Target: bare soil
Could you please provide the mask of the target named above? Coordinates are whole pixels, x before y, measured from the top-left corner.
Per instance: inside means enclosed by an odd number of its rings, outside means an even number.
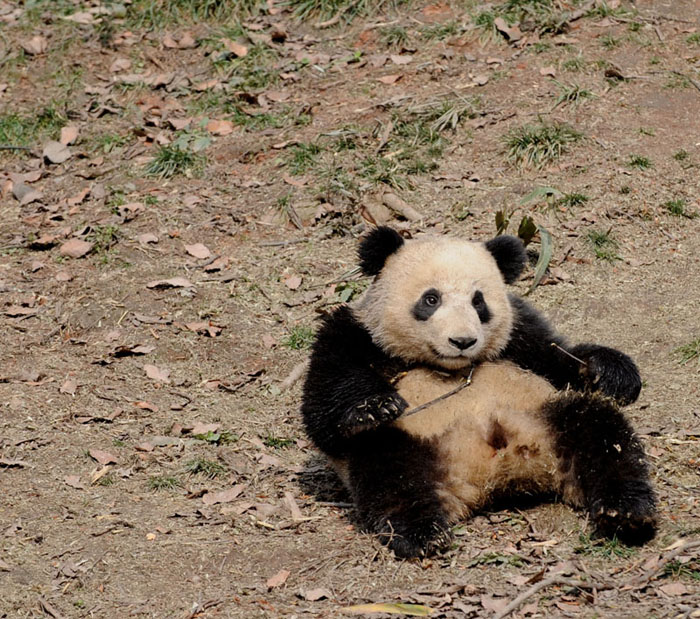
[[[543,578],[558,577],[526,598],[512,616],[700,617],[700,441],[700,362],[696,356],[685,363],[679,348],[700,344],[700,39],[700,2],[641,0],[610,16],[592,15],[571,22],[568,33],[538,35],[521,23],[524,39],[511,43],[473,28],[474,2],[414,3],[320,28],[315,17],[299,23],[279,2],[244,20],[238,37],[215,19],[164,24],[160,29],[138,24],[128,5],[126,18],[89,13],[99,2],[0,2],[0,128],[42,117],[27,133],[0,139],[0,484],[0,617],[345,617],[348,605],[407,602],[430,608],[434,617],[491,617]],[[640,400],[626,410],[649,452],[661,510],[658,538],[639,550],[591,539],[583,516],[556,502],[497,506],[458,527],[451,551],[424,561],[398,561],[372,536],[357,529],[347,494],[305,437],[298,413],[301,381],[286,380],[303,365],[316,316],[364,286],[352,273],[358,236],[375,220],[415,233],[432,230],[485,240],[496,234],[496,212],[511,212],[510,233],[527,213],[555,239],[549,272],[530,297],[572,341],[595,341],[620,348],[636,358],[646,382]],[[512,129],[542,121],[568,123],[584,136],[543,169],[509,162],[505,138]],[[145,173],[158,148],[184,135],[186,141],[205,137],[200,165],[166,179]],[[420,133],[420,111],[446,102],[470,106],[454,127],[440,128],[441,152],[396,131],[402,121]],[[243,83],[222,38],[252,48],[267,49]],[[78,128],[69,159],[57,164],[41,155],[64,125]],[[380,207],[384,191],[394,192],[420,213],[414,221]],[[611,259],[598,258],[589,237],[593,230],[615,240]],[[555,105],[562,89],[574,83],[594,95]],[[93,244],[82,258],[64,255],[72,238]],[[368,172],[367,158],[390,169],[385,178]],[[554,197],[525,199],[540,186],[558,190]],[[404,29],[403,45],[387,44],[391,27]],[[523,294],[534,280],[532,267],[517,288]],[[177,277],[188,280],[173,288],[152,283]],[[586,201],[559,200],[563,194],[584,194]],[[88,10],[82,24],[64,17]],[[541,246],[538,235],[531,245],[534,261]]]

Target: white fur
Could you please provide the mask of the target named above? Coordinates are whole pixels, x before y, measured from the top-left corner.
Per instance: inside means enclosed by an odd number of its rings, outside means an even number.
[[[452,370],[463,368],[474,362],[497,357],[509,340],[513,319],[513,313],[501,273],[493,257],[483,244],[447,237],[431,237],[408,240],[397,252],[389,256],[382,271],[353,309],[357,317],[369,330],[374,340],[388,353],[406,360],[436,365]],[[412,309],[423,293],[432,287],[441,292],[441,304],[429,319],[421,322],[413,316]],[[491,320],[482,324],[471,301],[476,290],[481,291],[491,314]],[[477,344],[461,352],[448,342],[455,337],[477,338]]]

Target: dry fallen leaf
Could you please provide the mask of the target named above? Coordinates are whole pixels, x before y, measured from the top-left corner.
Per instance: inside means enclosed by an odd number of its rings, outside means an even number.
[[[302,590],[301,595],[306,601],[317,601],[324,598],[331,599],[332,595],[330,591],[326,589],[322,588],[314,588],[316,589]]]
[[[185,278],[181,277],[176,277],[165,280],[158,280],[147,283],[147,288],[153,289],[176,288],[181,287],[190,288],[194,285],[190,281]]]
[[[95,460],[102,465],[106,465],[112,463],[116,463],[117,459],[115,456],[108,452],[96,449],[90,449],[88,453]]]
[[[400,74],[391,74],[378,78],[378,81],[385,84],[390,85],[395,83],[399,80],[401,79],[402,75]]]
[[[48,45],[48,41],[44,36],[37,35],[28,40],[21,41],[20,44],[24,51],[31,55],[39,55],[44,53],[47,49]]]
[[[390,56],[391,61],[395,64],[400,65],[404,65],[409,63],[413,60],[412,56],[408,55],[395,55]]]
[[[241,494],[245,487],[245,484],[238,484],[226,490],[214,493],[209,492],[202,497],[202,502],[206,505],[213,505],[213,504],[229,502],[233,500]]]
[[[302,282],[301,276],[297,275],[290,275],[282,279],[284,283],[290,290],[297,290],[300,286]]]
[[[539,70],[540,75],[545,76],[555,77],[556,75],[556,70],[554,66],[550,65],[543,67]]]
[[[214,135],[226,136],[233,132],[234,126],[232,122],[227,120],[219,120],[213,119],[208,122],[206,126],[207,131],[208,131]]]
[[[222,38],[221,41],[224,46],[226,50],[238,57],[245,57],[248,53],[248,48],[244,45],[230,39]]]
[[[71,143],[75,142],[79,134],[79,131],[77,127],[72,125],[62,127],[60,135],[60,143],[66,145],[73,144]]]
[[[63,394],[74,395],[78,385],[76,379],[70,378],[63,383],[59,389],[59,392]]]
[[[270,589],[278,587],[284,584],[288,578],[290,574],[289,570],[281,570],[273,576],[266,580],[266,586]]]
[[[689,591],[687,587],[683,583],[679,582],[673,582],[668,584],[662,585],[658,588],[667,595],[674,596],[679,596],[687,594]]]
[[[130,60],[126,58],[116,58],[110,66],[110,72],[114,72],[114,73],[122,71],[127,71],[131,68],[132,64]]]
[[[371,603],[344,607],[343,611],[353,614],[384,613],[391,614],[397,614],[413,616],[430,616],[435,610],[424,605],[400,603]]]
[[[72,156],[71,152],[66,145],[56,141],[49,141],[45,146],[42,154],[45,160],[49,161],[50,163],[59,164],[64,162]]]
[[[80,480],[80,475],[68,475],[64,477],[64,483],[72,488],[84,490],[86,485]]]
[[[138,241],[141,245],[145,245],[149,243],[158,243],[159,239],[155,234],[151,233],[144,233],[137,237]]]
[[[185,245],[185,249],[187,253],[196,258],[201,259],[206,259],[211,257],[211,251],[204,245],[200,243],[189,245]]]
[[[60,254],[66,256],[74,258],[80,258],[90,252],[93,247],[93,243],[74,238],[62,244],[59,250]]]
[[[169,375],[170,377],[170,371],[166,369],[162,369],[150,364],[144,364],[144,370],[148,378],[159,382],[166,383],[170,382]]]

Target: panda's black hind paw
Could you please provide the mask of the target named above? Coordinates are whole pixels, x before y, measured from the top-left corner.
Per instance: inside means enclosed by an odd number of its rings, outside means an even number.
[[[635,483],[626,488],[620,488],[615,499],[606,501],[603,505],[597,505],[592,511],[592,519],[597,532],[601,535],[610,538],[615,537],[628,545],[641,545],[652,539],[655,535],[657,527],[657,516],[654,493],[647,483]]]
[[[408,403],[397,393],[389,393],[387,394],[379,394],[366,399],[354,406],[346,415],[342,423],[346,434],[351,435],[389,423],[397,419],[408,407]]]
[[[579,358],[586,363],[581,372],[586,387],[610,397],[622,405],[630,404],[637,399],[641,390],[642,382],[637,366],[629,356],[612,348],[590,344],[582,344],[572,348],[572,354]]]
[[[380,539],[393,551],[397,558],[421,558],[431,556],[449,548],[453,538],[450,527],[444,519],[440,518],[436,520],[424,519],[420,521],[407,523],[396,517],[387,521],[379,533]]]

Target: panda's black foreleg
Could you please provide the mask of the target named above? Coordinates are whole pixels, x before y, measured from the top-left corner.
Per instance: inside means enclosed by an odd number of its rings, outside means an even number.
[[[514,312],[514,323],[510,341],[501,356],[545,378],[560,390],[570,387],[579,390],[599,392],[613,398],[620,404],[625,405],[635,401],[639,395],[642,383],[636,364],[629,356],[615,349],[595,344],[584,344],[569,346],[563,337],[556,333],[544,316],[528,303],[515,295],[509,296]]]
[[[545,405],[544,412],[555,438],[555,447],[564,479],[565,490],[579,499],[599,533],[609,537],[615,536],[626,543],[641,544],[654,537],[657,522],[655,496],[650,483],[647,462],[642,444],[621,412],[611,400],[594,395],[571,392],[562,394]]]
[[[443,475],[435,448],[427,441],[415,438],[395,427],[383,427],[357,436],[349,460],[349,475],[351,488],[360,520],[368,531],[378,534],[381,541],[394,551],[397,557],[406,558],[427,556],[448,547],[452,538],[448,516],[440,500],[437,490]]]

